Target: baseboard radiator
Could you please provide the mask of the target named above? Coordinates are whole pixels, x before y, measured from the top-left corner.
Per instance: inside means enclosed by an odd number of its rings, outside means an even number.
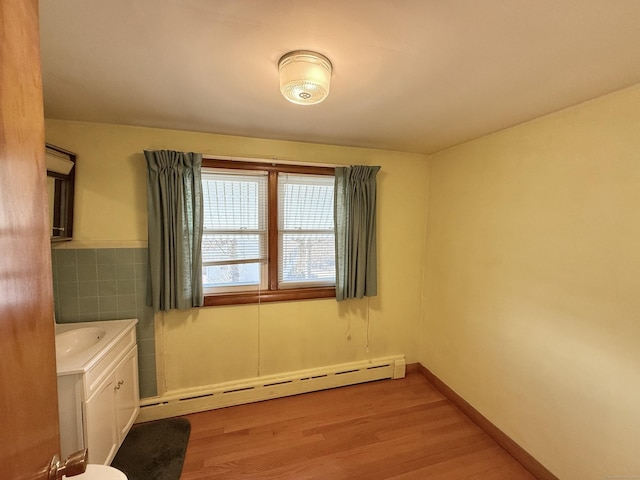
[[[284,374],[265,376],[189,389],[170,391],[161,396],[142,399],[140,413],[136,422],[143,422],[265,400],[384,379],[396,379],[405,377],[405,359],[402,355],[328,366],[321,368],[297,371]]]

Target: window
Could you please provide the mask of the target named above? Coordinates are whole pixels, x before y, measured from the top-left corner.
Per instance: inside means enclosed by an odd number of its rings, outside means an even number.
[[[202,175],[203,198],[204,210],[202,248],[203,272],[203,285],[207,293],[240,291],[266,288],[266,276],[261,266],[267,260],[267,175],[237,170],[219,170],[211,171],[203,170]]]
[[[204,159],[202,174],[204,213],[202,251],[205,305],[215,305],[335,297],[334,196],[334,168]]]
[[[278,281],[281,288],[303,287],[321,285],[335,285],[335,247],[334,224],[334,177],[327,176],[278,173]]]

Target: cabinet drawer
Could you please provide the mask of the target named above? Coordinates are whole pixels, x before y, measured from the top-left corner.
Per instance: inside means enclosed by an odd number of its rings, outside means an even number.
[[[88,399],[94,391],[104,379],[107,375],[111,374],[116,365],[121,359],[132,347],[136,345],[136,333],[135,328],[131,328],[118,342],[113,348],[109,351],[92,367],[87,371],[84,377],[84,399]]]

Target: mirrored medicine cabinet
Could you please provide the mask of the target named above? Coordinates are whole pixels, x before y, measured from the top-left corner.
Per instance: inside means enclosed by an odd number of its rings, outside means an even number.
[[[47,182],[49,205],[49,222],[52,242],[67,241],[72,239],[73,226],[74,187],[75,175],[76,155],[70,152],[47,143],[45,156],[47,172]]]

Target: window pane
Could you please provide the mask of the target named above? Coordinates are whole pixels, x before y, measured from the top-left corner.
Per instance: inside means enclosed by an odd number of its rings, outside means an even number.
[[[333,285],[335,281],[334,204],[334,177],[321,175],[278,174],[279,236],[279,260],[278,271],[279,281],[283,287],[292,286]]]
[[[259,263],[249,263],[245,264],[235,264],[203,267],[203,288],[241,286],[256,285],[260,284],[261,276],[261,268]]]
[[[279,229],[284,230],[298,229],[307,230],[334,230],[334,176],[279,174]]]
[[[290,234],[281,234],[281,247],[282,257],[280,275],[280,282],[309,282],[315,284],[335,284],[335,247],[333,234],[298,234],[294,233]]]
[[[203,224],[205,230],[238,230],[242,229],[255,230],[261,230],[266,229],[266,198],[267,178],[264,174],[246,173],[212,173],[203,171],[202,177],[204,210],[204,220]]]
[[[266,232],[250,234],[240,233],[241,234],[229,233],[218,233],[204,232],[202,242],[202,253],[203,265],[210,265],[216,263],[231,263],[236,261],[249,260],[254,260],[259,261],[265,257],[267,239]]]

